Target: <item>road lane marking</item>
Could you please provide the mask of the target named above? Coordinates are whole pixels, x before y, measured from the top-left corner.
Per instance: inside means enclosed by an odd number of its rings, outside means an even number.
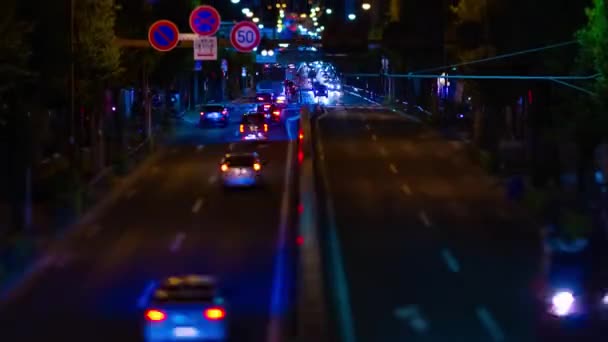
[[[152,171],[152,174],[156,174],[159,173],[160,170],[158,166],[154,166],[151,171]]]
[[[419,309],[417,305],[410,305],[408,306],[394,309],[394,313],[395,317],[400,320],[407,320],[411,328],[416,332],[420,334],[425,333],[429,330],[430,326],[429,321],[425,320]]]
[[[368,131],[372,129],[371,128],[369,124],[365,124],[366,131],[367,129]]]
[[[282,332],[281,323],[282,314],[286,309],[288,298],[285,283],[285,275],[287,271],[287,264],[286,259],[288,258],[287,237],[287,231],[289,223],[290,204],[292,200],[291,186],[293,178],[294,140],[290,140],[287,149],[286,163],[284,173],[283,188],[280,211],[280,217],[278,229],[278,237],[276,242],[274,263],[273,278],[269,311],[270,320],[268,325],[267,338],[267,342],[277,342],[281,341],[283,336]]]
[[[236,143],[230,143],[228,147],[229,151],[233,151],[235,144]]]
[[[382,146],[380,146],[379,150],[380,154],[384,157],[386,157],[388,154],[387,150]]]
[[[441,251],[441,255],[444,261],[448,267],[452,272],[456,273],[460,271],[460,265],[458,261],[454,256],[449,249],[445,248]]]
[[[137,192],[137,190],[136,189],[132,189],[127,192],[126,197],[127,199],[131,199]]]
[[[412,192],[410,188],[407,184],[403,184],[401,187],[402,192],[407,195],[412,195]]]
[[[426,212],[424,211],[420,211],[419,213],[419,217],[421,221],[425,224],[425,226],[429,227],[431,226],[431,222]]]
[[[199,152],[203,150],[205,146],[203,145],[198,145],[197,147],[197,151]]]
[[[500,342],[505,340],[505,336],[501,329],[488,310],[485,307],[481,306],[476,309],[477,315],[483,326],[491,337],[494,342]]]
[[[377,141],[377,137],[374,133],[373,135],[372,133],[371,138],[373,141]]]
[[[198,198],[194,204],[192,208],[192,213],[197,213],[200,209],[203,203],[203,199],[202,198]]]
[[[169,247],[170,251],[174,253],[178,251],[180,249],[183,242],[186,236],[185,233],[181,232],[179,232],[171,243]]]
[[[155,288],[157,284],[156,281],[149,281],[137,301],[137,307],[141,309],[145,308],[151,295]]]
[[[211,185],[216,183],[218,179],[218,176],[216,175],[211,175],[208,180],[208,183],[211,184]]]
[[[398,169],[396,167],[393,163],[390,163],[389,166],[390,171],[395,174],[399,173],[398,172]]]

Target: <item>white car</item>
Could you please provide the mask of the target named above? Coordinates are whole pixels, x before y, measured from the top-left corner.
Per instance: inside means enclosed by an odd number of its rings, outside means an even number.
[[[256,152],[252,152],[250,153],[230,153],[225,155],[220,164],[220,169],[222,182],[225,187],[251,187],[261,185],[262,181],[262,174],[263,162]]]

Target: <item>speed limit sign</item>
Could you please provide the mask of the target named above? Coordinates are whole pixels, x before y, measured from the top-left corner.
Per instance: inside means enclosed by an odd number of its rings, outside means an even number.
[[[259,45],[261,39],[260,32],[258,28],[254,23],[247,21],[241,21],[234,26],[231,31],[230,37],[231,43],[237,51],[246,53],[250,52]]]

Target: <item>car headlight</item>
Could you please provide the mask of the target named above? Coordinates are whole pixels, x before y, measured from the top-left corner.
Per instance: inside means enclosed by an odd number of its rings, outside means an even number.
[[[551,309],[552,313],[558,316],[566,316],[573,312],[572,311],[574,307],[575,300],[574,296],[571,292],[567,291],[560,291],[553,295],[551,302],[553,304]]]
[[[605,294],[602,299],[602,304],[608,306],[608,294]]]

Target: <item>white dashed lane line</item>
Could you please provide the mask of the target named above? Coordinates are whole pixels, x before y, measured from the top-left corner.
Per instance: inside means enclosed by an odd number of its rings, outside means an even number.
[[[198,213],[201,208],[203,204],[203,200],[202,198],[198,198],[195,202],[192,208],[192,213]]]
[[[452,272],[456,273],[460,271],[460,264],[456,258],[451,252],[449,249],[445,248],[441,251],[441,255],[449,270]]]
[[[407,184],[403,184],[401,187],[402,192],[407,195],[412,195],[412,192],[410,188]]]
[[[389,168],[392,173],[396,174],[398,173],[398,169],[396,167],[392,162],[390,165],[389,163]]]
[[[372,133],[371,138],[373,141],[377,141],[377,137],[374,133],[373,135]]]
[[[174,253],[176,252],[180,249],[182,244],[185,239],[186,236],[185,233],[181,232],[179,232],[172,241],[169,247],[170,251]]]
[[[505,341],[505,336],[498,324],[494,319],[488,309],[483,306],[479,306],[476,310],[476,313],[478,318],[494,342],[500,342]]]
[[[424,211],[420,211],[419,213],[419,217],[422,222],[423,222],[425,226],[429,227],[431,226],[431,222],[426,212]]]

